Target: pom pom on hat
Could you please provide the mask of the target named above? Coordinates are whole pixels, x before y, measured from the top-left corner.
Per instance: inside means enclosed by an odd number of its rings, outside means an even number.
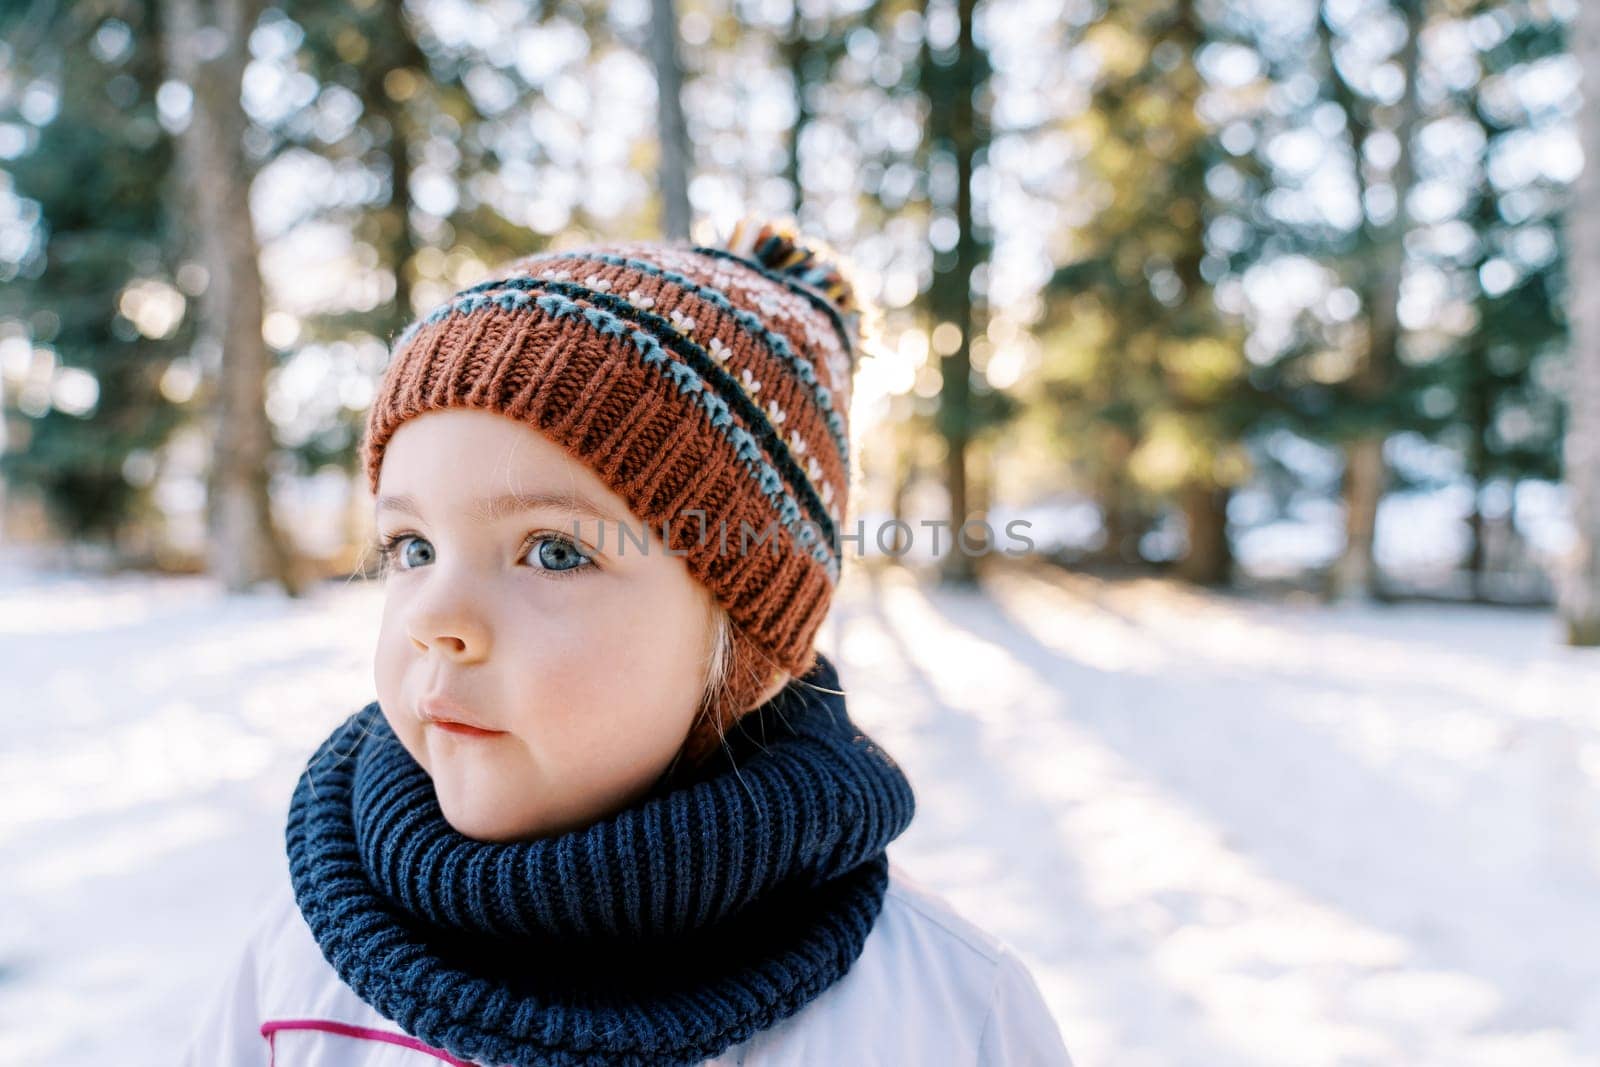
[[[712,245],[758,264],[768,270],[799,282],[813,290],[830,304],[838,314],[840,323],[849,335],[852,364],[860,347],[873,345],[880,328],[881,314],[874,304],[860,299],[858,283],[852,279],[853,266],[847,257],[818,237],[802,232],[792,218],[775,219],[745,216],[737,220],[727,236]]]
[[[844,257],[818,238],[801,234],[792,220],[765,220],[747,216],[737,221],[729,235],[720,245],[728,250],[755,260],[771,270],[790,275],[812,287],[827,297],[841,313],[859,312],[854,286],[844,273]]]

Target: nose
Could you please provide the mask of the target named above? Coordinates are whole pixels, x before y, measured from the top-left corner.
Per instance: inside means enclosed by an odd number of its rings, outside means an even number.
[[[488,657],[491,641],[490,630],[480,614],[460,599],[453,599],[450,603],[417,604],[408,623],[408,635],[415,649],[422,654],[435,649],[446,658],[462,662],[475,662]]]

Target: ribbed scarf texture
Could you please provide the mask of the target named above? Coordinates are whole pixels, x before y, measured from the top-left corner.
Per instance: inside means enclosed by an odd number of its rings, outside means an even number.
[[[461,835],[445,821],[426,771],[404,750],[374,701],[346,720],[314,753],[292,796],[286,833],[291,881],[300,910],[332,968],[357,995],[412,1036],[460,1058],[495,1066],[697,1064],[794,1014],[845,974],[859,955],[882,906],[888,875],[886,845],[909,825],[915,808],[912,789],[896,762],[850,721],[833,664],[819,653],[815,669],[735,724],[726,750],[687,780],[660,783],[644,800],[584,828],[534,841],[490,844]]]

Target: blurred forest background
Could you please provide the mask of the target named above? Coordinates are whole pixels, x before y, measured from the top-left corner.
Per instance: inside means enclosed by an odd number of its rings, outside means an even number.
[[[786,214],[851,255],[864,295],[884,308],[886,330],[861,362],[852,419],[865,467],[853,510],[864,520],[1029,519],[1037,553],[1071,567],[1163,571],[1212,586],[1285,583],[1339,599],[1432,598],[1562,605],[1570,642],[1600,642],[1600,331],[1587,320],[1600,279],[1600,228],[1583,146],[1600,151],[1600,113],[1580,106],[1582,55],[1600,65],[1599,17],[1573,0],[941,0],[937,2],[588,0],[34,0],[4,5],[0,36],[0,541],[66,555],[76,564],[216,573],[230,589],[344,576],[365,566],[371,507],[355,469],[360,426],[391,343],[408,321],[515,256],[600,239],[709,236],[741,213]],[[940,573],[959,584],[983,561],[946,549]]]
[[[1600,92],[1585,93],[1583,70],[1600,71],[1600,1],[1484,0],[0,0],[0,705],[9,715],[0,757],[0,1062],[156,1067],[189,1035],[196,1003],[230,973],[253,911],[286,878],[282,807],[316,743],[371,695],[372,644],[385,596],[372,574],[372,507],[355,448],[390,346],[410,320],[518,256],[598,240],[716,237],[741,215],[786,216],[851,256],[855,279],[885,318],[858,371],[850,423],[860,454],[847,531],[864,522],[870,565],[848,564],[821,641],[849,681],[852,711],[918,783],[918,817],[890,854],[1029,958],[1076,1063],[1176,1067],[1379,1064],[1590,1067],[1599,1061],[1600,897],[1600,655],[1600,594],[1600,165]],[[927,522],[1028,520],[1036,560],[933,552]],[[900,568],[874,535],[896,516],[916,530]]]

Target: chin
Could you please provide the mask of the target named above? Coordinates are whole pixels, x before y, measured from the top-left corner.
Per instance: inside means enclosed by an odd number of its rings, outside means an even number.
[[[450,804],[441,796],[440,807],[445,819],[458,833],[475,840],[491,843],[507,843],[539,836],[538,829],[506,818],[502,811],[475,804]]]

